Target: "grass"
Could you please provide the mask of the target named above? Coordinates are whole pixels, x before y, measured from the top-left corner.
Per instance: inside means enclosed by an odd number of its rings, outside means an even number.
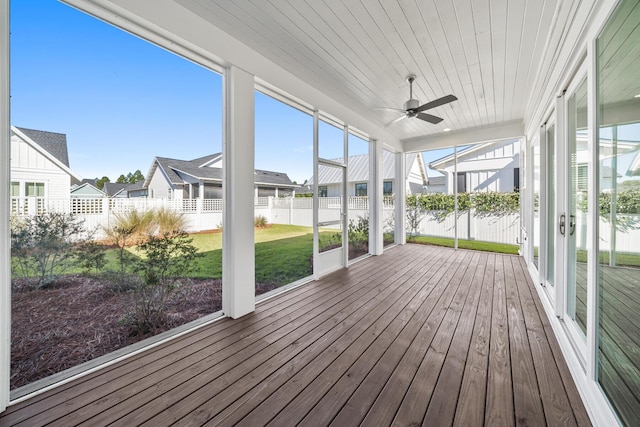
[[[505,244],[471,240],[458,239],[458,248],[509,254],[518,254],[519,247],[516,245]],[[414,236],[412,237],[407,237],[407,242],[412,243],[425,244],[449,247],[454,247],[454,239],[426,236]]]
[[[262,283],[269,283],[283,285],[311,275],[311,267],[310,258],[312,254],[313,242],[312,228],[307,227],[284,225],[272,225],[271,227],[255,229],[255,261],[256,281]],[[200,268],[195,277],[222,278],[222,233],[198,234],[192,235],[194,244],[203,256],[197,260]]]

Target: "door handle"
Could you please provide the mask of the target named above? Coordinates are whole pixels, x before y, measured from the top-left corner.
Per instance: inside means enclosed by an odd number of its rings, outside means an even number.
[[[576,226],[576,216],[572,214],[570,216],[569,226],[570,228],[570,236],[573,236],[575,232]]]
[[[560,217],[559,224],[559,228],[561,235],[565,236],[566,226],[566,218],[565,214],[562,214]]]

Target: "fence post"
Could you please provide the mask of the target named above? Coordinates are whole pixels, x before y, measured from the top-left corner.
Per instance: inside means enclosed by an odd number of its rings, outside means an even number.
[[[38,214],[37,210],[38,202],[36,197],[28,197],[26,198],[27,206],[27,211],[29,216],[34,216]]]
[[[289,201],[289,225],[291,225],[293,224],[293,220],[294,206],[295,195],[291,197]]]
[[[103,197],[102,200],[102,208],[101,212],[102,216],[102,223],[107,225],[103,228],[110,228],[109,220],[110,218],[110,200],[112,200],[108,197]]]

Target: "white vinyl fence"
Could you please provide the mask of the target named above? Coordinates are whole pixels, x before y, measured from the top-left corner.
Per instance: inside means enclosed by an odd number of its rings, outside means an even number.
[[[94,231],[96,239],[104,236],[104,229],[111,227],[116,223],[118,216],[134,210],[141,212],[163,208],[182,213],[186,218],[188,232],[216,229],[222,227],[222,199],[199,199],[177,200],[134,198],[111,199],[107,198],[91,199],[80,198],[57,200],[32,197],[11,199],[11,212],[16,215],[33,215],[45,212],[64,212],[76,214],[83,220],[88,231]],[[477,215],[472,211],[461,213],[458,217],[458,238],[501,243],[516,244],[520,225],[518,213],[496,216]],[[270,224],[285,224],[311,227],[313,223],[312,198],[289,198],[257,197],[254,206],[254,216],[264,216]],[[453,238],[455,222],[453,213],[440,220],[435,213],[427,213],[421,221],[418,234],[431,236]],[[319,222],[335,220],[340,219],[341,203],[340,197],[328,197],[319,199]],[[359,217],[368,217],[369,213],[368,197],[348,197],[348,217],[355,220]],[[383,203],[383,215],[386,229],[393,220],[394,204],[393,197],[385,197]]]
[[[478,214],[473,210],[460,212],[456,220],[456,216],[452,213],[443,218],[441,217],[439,212],[426,212],[418,229],[418,234],[422,235],[447,238],[454,238],[456,221],[458,225],[458,238],[466,240],[476,240],[497,243],[514,244],[518,244],[518,240],[520,227],[520,214],[514,213],[495,215]]]

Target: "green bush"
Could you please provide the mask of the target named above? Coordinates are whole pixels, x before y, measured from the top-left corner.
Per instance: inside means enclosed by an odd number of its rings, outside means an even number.
[[[107,263],[105,249],[106,249],[103,244],[93,241],[87,240],[79,244],[77,248],[78,252],[78,263],[85,273],[93,273],[97,274],[100,273]]]
[[[166,322],[166,307],[169,296],[181,285],[180,277],[184,278],[195,272],[199,266],[194,261],[199,255],[192,239],[184,232],[172,232],[156,236],[150,235],[146,241],[139,246],[142,256],[138,262],[136,269],[141,279],[133,291],[135,299],[135,312],[130,314],[124,321],[129,322],[134,334],[142,335],[162,329]]]
[[[359,245],[368,244],[369,236],[369,218],[366,216],[359,216],[357,220],[351,219],[349,220],[348,229],[348,234],[349,244],[355,246]]]
[[[491,214],[496,214],[517,212],[519,208],[520,193],[477,192],[475,193],[459,193],[457,202],[458,204],[458,211],[466,211],[474,209],[476,213]],[[429,212],[435,215],[442,220],[455,211],[455,194],[431,193],[429,194],[421,194],[411,195],[407,197],[406,203],[408,211],[418,209],[423,212]]]
[[[61,274],[74,263],[78,245],[87,239],[82,221],[72,214],[51,212],[27,218],[13,218],[10,222],[12,257],[14,264],[18,267],[12,269],[13,273],[18,272],[26,279],[36,278],[34,287],[39,289],[49,286],[57,275]]]

